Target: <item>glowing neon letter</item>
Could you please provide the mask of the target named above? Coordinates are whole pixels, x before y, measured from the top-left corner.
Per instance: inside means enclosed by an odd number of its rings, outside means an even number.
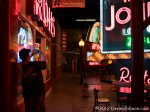
[[[127,37],[127,46],[131,47],[131,37]]]
[[[120,24],[125,24],[130,21],[131,17],[131,13],[130,9],[126,7],[123,7],[119,9],[116,13],[116,21]],[[120,15],[124,10],[127,14],[127,15],[126,19],[122,20],[120,19]]]
[[[143,3],[143,19],[144,21],[146,17],[145,16],[145,3]]]
[[[121,73],[122,71],[121,76],[119,81],[130,82],[131,80],[131,75],[129,80],[126,79],[129,77],[130,73],[128,68],[124,67],[120,69]]]
[[[128,29],[122,29],[122,34],[125,35],[131,35],[131,28],[126,28]]]
[[[125,2],[123,3],[130,2],[130,0],[122,0]]]
[[[147,15],[149,18],[150,14],[150,2],[148,2],[147,5]]]
[[[150,38],[147,38],[147,43],[150,44]]]
[[[114,9],[114,5],[112,5],[111,8],[111,26],[109,27],[107,26],[104,28],[108,31],[112,31],[110,30],[114,29],[115,25],[115,22],[114,11],[115,13]]]
[[[34,0],[34,15],[38,15],[39,20],[43,22],[44,27],[46,27],[52,36],[53,37],[55,37],[55,24],[54,26],[55,19],[52,15],[52,13],[49,7],[48,6],[47,0]]]

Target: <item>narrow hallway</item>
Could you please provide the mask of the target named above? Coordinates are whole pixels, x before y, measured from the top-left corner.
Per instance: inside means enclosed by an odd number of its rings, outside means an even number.
[[[62,73],[58,79],[57,77],[57,79],[53,85],[52,91],[50,93],[47,97],[46,99],[47,107],[47,112],[92,112],[94,103],[93,89],[96,87],[102,91],[101,94],[102,97],[108,97],[111,101],[111,106],[115,106],[116,104],[116,94],[111,90],[112,84],[108,84],[100,82],[99,78],[95,78],[97,77],[90,75],[92,74],[87,75],[88,77],[84,79],[89,85],[89,97],[86,98],[82,97],[82,94],[81,89],[82,85],[78,82],[80,82],[80,74],[74,73]],[[103,112],[102,110],[101,112]]]
[[[70,73],[64,73],[60,75],[60,77],[56,79],[55,83],[53,85],[51,93],[48,95],[47,100],[47,112],[72,112],[72,107],[73,101],[76,96],[80,96],[81,86],[79,83],[79,76],[78,74]]]

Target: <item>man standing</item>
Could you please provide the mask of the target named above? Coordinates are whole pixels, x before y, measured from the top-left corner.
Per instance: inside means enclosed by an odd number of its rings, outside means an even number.
[[[42,74],[42,70],[46,69],[46,64],[45,57],[41,51],[32,51],[31,56],[30,53],[31,51],[32,50],[23,48],[19,52],[20,59],[22,60],[21,64],[22,72],[22,84],[23,94],[25,105],[25,112],[46,112],[45,103],[45,92],[43,80]],[[38,52],[41,56],[41,61],[35,61],[31,62],[30,59],[34,54],[37,54]]]

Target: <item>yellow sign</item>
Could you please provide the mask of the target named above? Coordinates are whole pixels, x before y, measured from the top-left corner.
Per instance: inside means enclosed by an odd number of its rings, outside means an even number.
[[[85,0],[52,0],[52,8],[85,8]]]

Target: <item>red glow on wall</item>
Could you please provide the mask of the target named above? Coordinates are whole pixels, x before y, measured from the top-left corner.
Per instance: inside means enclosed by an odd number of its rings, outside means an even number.
[[[18,12],[20,12],[20,0],[10,0],[10,4],[9,2],[10,6],[9,5],[11,13],[9,14],[16,15],[18,16]]]
[[[47,28],[50,33],[52,37],[55,37],[55,24],[54,26],[55,19],[52,14],[50,7],[48,7],[48,5],[47,0],[34,0],[34,15],[38,15],[39,22],[40,21],[42,21],[45,28]]]
[[[16,0],[16,9],[15,13],[17,16],[19,11],[20,13],[20,0]]]

